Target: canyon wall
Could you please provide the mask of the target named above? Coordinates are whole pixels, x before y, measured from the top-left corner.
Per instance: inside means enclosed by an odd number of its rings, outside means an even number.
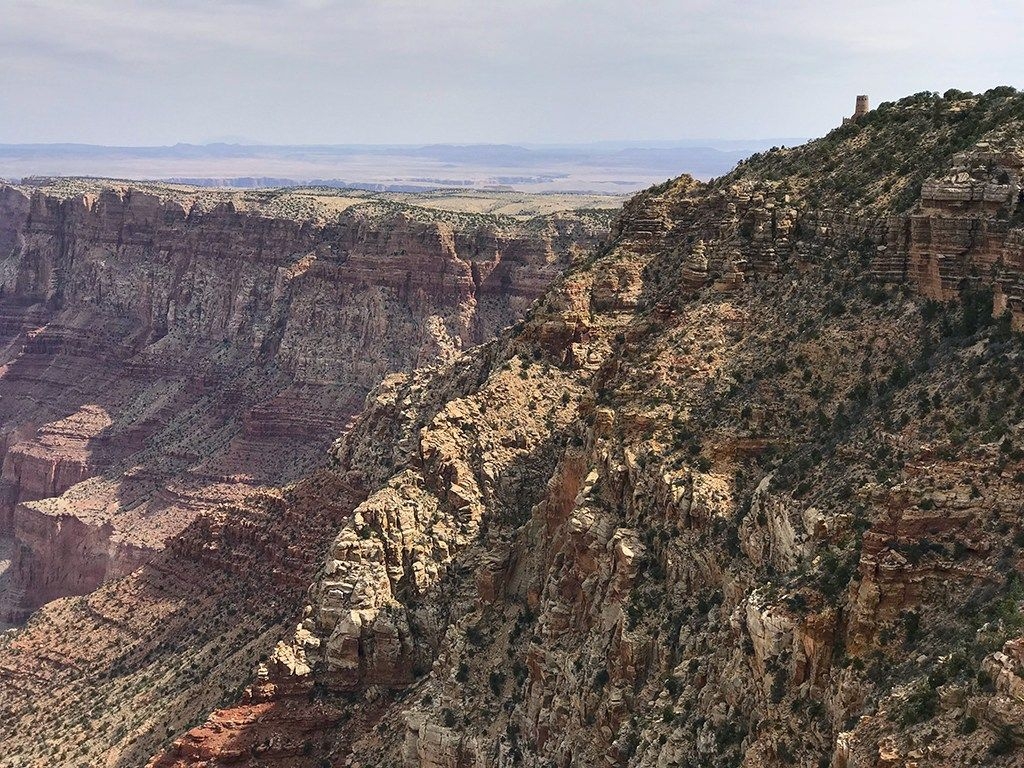
[[[330,450],[330,465],[279,491],[267,490],[200,515],[144,566],[87,596],[49,602],[23,629],[0,636],[0,715],[19,733],[0,740],[12,762],[49,765],[218,766],[449,768],[558,765],[867,768],[1020,764],[1022,711],[1024,438],[1018,261],[1024,96],[1003,90],[981,96],[915,97],[873,112],[804,147],[767,152],[708,185],[681,176],[628,202],[606,243],[569,267],[510,330],[434,366],[384,377]]]
[[[252,762],[264,766],[366,765],[423,768],[494,765],[789,766],[856,768],[922,765],[1017,765],[1022,688],[1019,677],[1021,477],[1020,335],[1017,204],[1023,151],[993,163],[986,143],[925,184],[911,213],[839,211],[806,204],[786,182],[744,171],[708,187],[684,178],[640,196],[625,208],[612,245],[555,283],[516,331],[444,368],[386,381],[334,449],[337,466],[361,477],[370,493],[342,524],[306,597],[297,626],[262,664],[246,693],[153,759],[160,768]]]
[[[0,422],[2,449],[0,534],[16,539],[15,561],[0,585],[0,620],[20,621],[36,606],[61,595],[87,593],[107,578],[132,571],[200,512],[241,499],[246,493],[292,481],[321,462],[324,449],[358,409],[368,390],[389,373],[447,360],[515,321],[575,254],[600,240],[605,214],[565,212],[531,219],[465,215],[454,217],[410,207],[354,206],[325,221],[282,217],[184,194],[120,187],[69,195],[0,186]]]

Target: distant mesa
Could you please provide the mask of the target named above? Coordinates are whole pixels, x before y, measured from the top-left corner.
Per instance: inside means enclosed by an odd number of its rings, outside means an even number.
[[[781,143],[790,146],[803,140],[800,139],[697,140],[518,146],[514,145],[304,146],[181,145],[157,147],[113,147],[78,145],[0,145],[0,177],[17,179],[64,176],[168,181],[193,185],[243,188],[322,185],[396,192],[420,192],[425,187],[487,189],[510,186],[521,192],[590,192],[618,194],[623,191],[638,191],[684,171],[705,180],[723,175],[750,154]]]

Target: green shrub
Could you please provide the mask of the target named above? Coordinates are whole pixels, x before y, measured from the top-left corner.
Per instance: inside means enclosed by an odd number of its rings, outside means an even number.
[[[938,695],[935,689],[927,685],[920,684],[907,697],[900,714],[900,720],[903,725],[913,725],[931,719],[936,713],[938,706]]]

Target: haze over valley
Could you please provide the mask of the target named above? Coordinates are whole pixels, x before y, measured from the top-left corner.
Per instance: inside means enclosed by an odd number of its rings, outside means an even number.
[[[170,181],[213,186],[258,187],[313,185],[392,191],[414,191],[441,188],[493,189],[532,192],[596,192],[615,195],[631,193],[685,171],[704,180],[727,172],[742,158],[772,146],[801,143],[800,139],[781,140],[658,142],[609,142],[585,145],[541,146],[496,145],[316,146],[268,146],[235,144],[178,145],[166,147],[109,147],[69,144],[47,145],[0,145],[0,176],[14,180],[26,177],[77,176]]]

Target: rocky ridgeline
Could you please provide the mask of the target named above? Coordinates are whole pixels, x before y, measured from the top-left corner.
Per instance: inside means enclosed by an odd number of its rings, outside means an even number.
[[[11,763],[140,765],[163,744],[151,765],[392,766],[578,765],[812,767],[1016,765],[1023,749],[1021,519],[1024,468],[1019,283],[1021,95],[1001,88],[984,95],[919,96],[881,108],[809,145],[756,157],[707,186],[685,177],[642,194],[626,205],[611,242],[569,268],[510,332],[434,367],[384,378],[331,452],[333,466],[288,489],[200,516],[148,565],[88,596],[45,605],[25,629],[0,641],[0,715],[21,735],[2,740]]]
[[[1024,696],[1020,670],[1024,469],[1019,288],[1020,121],[1023,97],[1002,89],[981,96],[914,97],[827,137],[839,162],[816,189],[809,166],[818,145],[772,153],[707,186],[681,179],[643,194],[626,206],[612,244],[558,280],[513,332],[445,367],[384,381],[333,451],[339,471],[352,472],[370,492],[337,533],[290,634],[263,663],[243,697],[173,743],[152,765],[405,766],[563,765],[940,766],[1019,764]],[[963,137],[931,147],[936,169],[905,207],[898,203],[919,171],[889,174],[876,197],[833,184],[869,165],[920,120],[979,126],[967,151]]]
[[[0,621],[22,621],[33,608],[62,595],[88,593],[106,579],[133,571],[198,515],[300,476],[320,464],[324,450],[358,409],[368,391],[389,373],[449,359],[515,321],[575,254],[603,237],[602,213],[559,213],[530,220],[466,215],[453,218],[407,206],[383,211],[351,207],[324,221],[281,218],[227,201],[203,206],[183,195],[97,185],[95,189],[63,195],[44,190],[0,187],[0,416],[3,456],[0,534],[17,540],[13,565],[0,580]]]

